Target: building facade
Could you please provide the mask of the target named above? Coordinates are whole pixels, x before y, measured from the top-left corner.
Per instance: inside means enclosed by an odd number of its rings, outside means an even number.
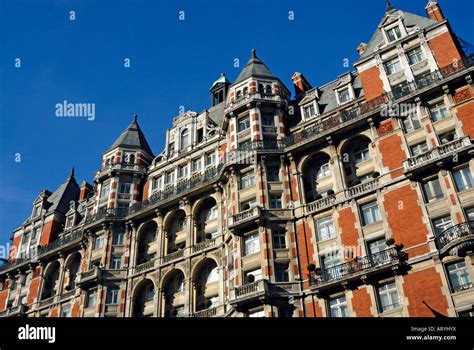
[[[438,313],[449,316],[474,316],[474,290],[474,211],[473,150],[474,122],[473,57],[465,54],[436,1],[429,1],[425,18],[393,8],[390,4],[369,43],[358,46],[360,57],[352,71],[323,86],[313,88],[301,72],[293,74],[294,96],[257,56],[255,50],[235,81],[229,82],[223,73],[211,87],[211,107],[200,113],[189,111],[174,118],[172,127],[166,133],[166,148],[155,156],[135,118],[104,155],[92,184],[75,182],[74,172],[53,192],[44,189],[33,203],[32,214],[13,232],[10,258],[0,268],[0,316],[40,317],[297,317],[433,316]]]

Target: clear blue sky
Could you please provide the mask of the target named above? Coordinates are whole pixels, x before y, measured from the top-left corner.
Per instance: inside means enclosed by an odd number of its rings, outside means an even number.
[[[139,122],[154,152],[161,152],[166,128],[170,127],[172,118],[177,115],[179,105],[199,112],[208,107],[210,100],[208,89],[221,72],[225,72],[231,81],[241,71],[233,66],[235,57],[243,64],[248,60],[252,48],[256,48],[258,55],[287,86],[292,89],[290,77],[296,71],[303,72],[314,86],[325,84],[349,69],[343,66],[344,57],[353,62],[357,59],[356,48],[360,42],[368,42],[385,11],[385,0],[359,1],[350,0],[327,1],[285,0],[194,1],[56,0],[0,0],[0,244],[6,243],[14,227],[19,226],[31,212],[31,204],[42,189],[54,190],[68,176],[71,166],[75,166],[77,180],[90,182],[100,165],[101,153],[107,149],[130,122],[134,113],[139,114]],[[458,35],[470,42],[474,41],[472,20],[473,2],[462,0],[441,0],[440,4]],[[82,118],[70,119],[55,117],[55,104],[63,101],[96,103],[96,118],[93,122]],[[427,0],[392,0],[393,5],[401,9],[423,15]],[[124,58],[131,58],[131,68],[124,69]],[[76,11],[76,21],[69,21],[70,10]],[[179,10],[185,11],[185,21],[178,21]],[[288,21],[288,11],[294,11],[295,21]],[[21,58],[21,68],[15,68],[15,58]],[[15,153],[21,153],[21,163],[15,162]]]

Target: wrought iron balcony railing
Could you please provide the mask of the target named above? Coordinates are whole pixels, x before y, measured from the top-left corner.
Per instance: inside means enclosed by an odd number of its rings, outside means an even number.
[[[77,242],[81,241],[85,233],[81,230],[77,230],[63,236],[47,245],[38,248],[38,256],[46,255],[50,252],[59,248],[63,248],[67,245],[73,242]]]
[[[342,280],[358,277],[362,275],[366,275],[371,271],[381,270],[388,266],[392,266],[394,264],[404,264],[407,257],[406,253],[399,251],[394,248],[390,248],[384,251],[369,255],[365,257],[360,257],[356,258],[352,261],[322,269],[320,274],[311,279],[311,284],[316,288],[329,285],[334,282],[340,284]]]
[[[85,224],[89,224],[105,219],[105,220],[112,219],[121,219],[125,218],[128,214],[129,212],[129,208],[115,208],[111,209],[107,209],[103,210],[99,209],[100,210],[96,213],[92,215],[86,217]]]
[[[440,235],[435,238],[436,245],[439,251],[444,251],[451,246],[461,242],[472,241],[472,248],[474,248],[474,221],[469,221],[464,223],[453,226],[443,231]]]

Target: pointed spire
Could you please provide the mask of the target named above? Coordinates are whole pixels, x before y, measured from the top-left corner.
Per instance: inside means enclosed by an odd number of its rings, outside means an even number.
[[[73,178],[75,175],[75,169],[73,165],[70,172],[69,178]]]
[[[138,115],[136,113],[133,118],[133,123],[136,124],[137,122]]]
[[[257,57],[256,54],[256,49],[252,49],[252,58],[256,58]]]

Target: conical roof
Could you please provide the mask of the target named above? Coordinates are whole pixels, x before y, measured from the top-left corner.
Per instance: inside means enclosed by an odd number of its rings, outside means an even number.
[[[122,147],[139,149],[143,150],[153,156],[153,153],[145,137],[138,124],[137,120],[137,116],[135,115],[132,122],[122,133],[109,149],[109,151],[115,148]]]
[[[256,55],[256,50],[253,48],[251,57],[242,70],[234,83],[238,83],[245,80],[250,77],[271,78],[276,78],[272,74],[268,68]]]

